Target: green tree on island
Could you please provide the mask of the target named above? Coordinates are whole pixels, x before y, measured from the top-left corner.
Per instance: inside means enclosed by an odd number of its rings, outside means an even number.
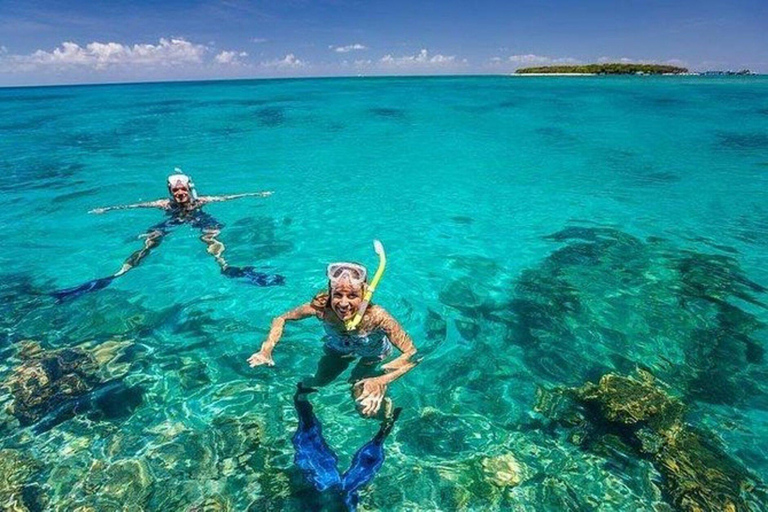
[[[645,64],[607,63],[605,64],[567,65],[545,66],[521,68],[515,71],[518,74],[544,74],[551,73],[598,74],[609,74],[613,75],[620,74],[676,74],[687,73],[689,69],[668,65]]]

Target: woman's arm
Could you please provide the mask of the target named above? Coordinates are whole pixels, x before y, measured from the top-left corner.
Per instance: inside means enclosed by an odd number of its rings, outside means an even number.
[[[374,316],[373,323],[377,328],[383,330],[392,343],[402,354],[382,367],[386,374],[361,380],[354,385],[355,389],[356,400],[362,407],[361,412],[364,416],[371,417],[378,413],[388,385],[415,367],[420,362],[414,359],[417,350],[411,338],[394,318],[382,308],[378,307],[372,311]]]
[[[296,321],[317,315],[317,310],[309,303],[300,306],[273,319],[267,339],[263,343],[259,351],[251,356],[248,360],[251,367],[262,365],[274,366],[274,361],[272,358],[272,352],[274,348],[279,341],[283,333],[284,327],[286,321]]]
[[[262,192],[247,193],[217,196],[207,196],[199,197],[198,201],[204,204],[217,202],[221,202],[245,197],[266,197],[270,196],[274,192],[268,191]]]
[[[398,357],[388,363],[382,365],[382,369],[387,373],[380,377],[383,383],[389,384],[409,371],[419,363],[412,357],[416,354],[417,350],[412,340],[395,318],[388,313],[383,308],[377,307],[378,325],[387,335],[392,344],[402,353]]]
[[[88,213],[99,214],[115,210],[121,210],[137,208],[159,208],[164,209],[169,206],[169,200],[166,199],[156,200],[156,201],[132,204],[91,209]]]

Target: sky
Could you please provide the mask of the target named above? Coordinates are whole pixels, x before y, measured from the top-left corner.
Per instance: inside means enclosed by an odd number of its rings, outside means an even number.
[[[468,1],[246,0],[124,0],[120,1],[0,0],[0,86],[206,79],[319,76],[469,74],[504,74],[524,66],[602,62],[644,62],[676,64],[695,71],[744,68],[768,74],[768,1],[764,0],[483,0]]]

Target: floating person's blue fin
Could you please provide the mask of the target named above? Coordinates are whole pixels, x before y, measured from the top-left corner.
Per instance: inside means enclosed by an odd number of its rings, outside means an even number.
[[[361,447],[354,455],[350,467],[342,477],[342,486],[344,493],[344,501],[349,511],[357,510],[358,498],[357,491],[372,480],[381,467],[384,461],[384,455],[383,442],[390,433],[402,410],[401,408],[396,408],[391,416],[382,422],[380,430],[373,439]]]
[[[254,285],[263,287],[270,286],[279,286],[285,284],[285,277],[277,274],[268,274],[258,271],[252,266],[239,267],[231,266],[227,266],[222,272],[225,276],[233,278],[242,278]]]
[[[95,279],[75,287],[70,288],[53,292],[50,295],[55,298],[58,302],[62,302],[76,298],[87,293],[105,288],[117,277],[115,276],[110,276],[102,278]]]
[[[296,453],[294,460],[310,483],[320,492],[335,486],[340,487],[341,481],[337,467],[338,458],[325,441],[322,435],[322,426],[315,415],[311,404],[307,399],[306,395],[317,390],[304,387],[299,383],[294,398],[294,402],[299,420],[298,428],[292,439]]]

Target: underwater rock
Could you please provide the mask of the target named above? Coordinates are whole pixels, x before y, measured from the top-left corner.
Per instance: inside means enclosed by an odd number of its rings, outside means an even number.
[[[103,378],[118,379],[123,377],[128,374],[130,367],[130,357],[125,357],[135,350],[135,343],[127,340],[112,339],[96,345],[90,352],[99,368]]]
[[[543,510],[580,512],[591,509],[580,499],[579,495],[573,487],[567,482],[560,478],[552,476],[546,476],[537,488],[537,505]]]
[[[387,119],[403,119],[406,115],[406,111],[402,109],[398,108],[377,107],[375,108],[369,108],[368,112],[374,116]]]
[[[664,492],[675,509],[691,512],[709,510],[750,511],[759,502],[765,500],[764,491],[755,491],[764,488],[748,470],[725,453],[715,442],[713,437],[690,426],[684,420],[684,406],[679,400],[669,395],[657,380],[641,371],[638,378],[609,374],[604,375],[597,384],[592,383],[564,392],[587,410],[587,420],[597,428],[593,434],[602,435],[604,440],[609,440],[615,436],[626,446],[632,447],[637,455],[647,458],[664,477]]]
[[[440,302],[447,306],[454,308],[463,313],[470,315],[476,314],[477,310],[482,304],[482,299],[475,293],[475,281],[467,276],[450,282],[447,286],[442,289],[439,294],[439,298]]]
[[[13,398],[9,411],[24,425],[30,425],[66,401],[83,395],[89,391],[99,380],[96,374],[98,367],[92,356],[81,349],[70,348],[53,351],[41,351],[36,347],[28,348],[19,354],[26,359],[13,372],[5,384],[9,389]]]
[[[234,473],[238,474],[249,469],[253,470],[257,465],[257,459],[264,434],[263,421],[258,417],[251,415],[243,417],[222,416],[214,418],[211,428],[208,433],[220,473],[225,476]]]
[[[508,488],[515,487],[521,483],[522,479],[522,469],[520,464],[516,459],[513,454],[508,453],[494,457],[486,457],[482,459],[480,463],[485,479],[492,484],[500,488]]]
[[[596,405],[599,409],[600,416],[610,422],[614,422],[629,426],[646,425],[656,431],[669,428],[682,421],[684,410],[682,403],[670,396],[658,387],[648,373],[640,372],[642,380],[637,380],[612,374],[603,375],[598,384],[588,383],[576,392],[577,399],[583,403]]]
[[[509,496],[509,491],[520,484],[519,473],[515,473],[519,466],[515,469],[510,467],[505,460],[508,455],[502,455],[495,457],[483,456],[454,460],[448,459],[436,465],[416,468],[421,472],[436,472],[440,482],[440,501],[447,510],[505,510],[510,508],[506,502]],[[424,499],[431,499],[428,495]]]
[[[464,340],[469,341],[473,341],[478,335],[480,331],[480,327],[477,323],[460,319],[456,319],[455,324],[459,333]]]
[[[474,424],[474,420],[480,419],[473,416],[468,417],[452,414],[447,414],[437,409],[430,407],[425,407],[417,418],[411,419],[399,429],[396,435],[399,442],[403,443],[405,450],[418,457],[431,456],[443,456],[447,453],[457,455],[473,452],[479,439],[466,436],[466,431],[475,431],[479,426]]]
[[[475,220],[471,217],[467,216],[452,216],[454,217],[450,217],[450,218],[454,223],[462,225],[467,225],[472,224]]]
[[[229,500],[219,495],[214,495],[205,498],[200,504],[190,507],[186,512],[231,512],[232,510]]]
[[[509,310],[507,317],[485,314],[486,321],[503,324],[507,329],[505,340],[522,348],[528,369],[557,385],[575,385],[594,378],[596,372],[628,369],[640,363],[673,385],[678,395],[718,404],[737,405],[768,395],[759,364],[763,351],[759,332],[765,327],[755,314],[739,306],[741,300],[763,308],[759,295],[765,293],[765,288],[747,278],[733,257],[681,250],[665,240],[650,238],[645,241],[613,228],[571,226],[545,238],[564,244],[537,266],[524,270],[516,281],[506,302],[484,310]]]
[[[676,263],[676,269],[680,276],[682,301],[686,296],[697,297],[702,297],[715,301],[725,301],[732,296],[754,304],[763,305],[749,293],[766,293],[766,288],[747,279],[740,270],[735,259],[731,257],[719,255],[708,255],[693,253],[686,253]]]
[[[32,429],[38,434],[48,430],[79,414],[88,414],[89,418],[97,420],[103,417],[113,419],[127,416],[142,403],[143,391],[140,387],[130,387],[125,382],[118,380],[113,380],[99,385],[84,395],[69,399],[56,407],[37,422]]]
[[[26,512],[31,509],[25,500],[24,489],[31,477],[40,469],[40,465],[21,451],[12,449],[1,449],[0,454],[0,496],[0,510],[12,512]]]
[[[192,475],[196,478],[215,478],[218,472],[215,465],[215,457],[212,446],[208,443],[201,432],[190,430],[185,430],[166,442],[148,447],[146,453],[147,460],[154,475],[160,478],[185,479]]]
[[[228,237],[242,247],[244,252],[250,255],[251,261],[262,261],[269,260],[283,254],[289,253],[294,250],[294,244],[285,236],[286,225],[290,224],[290,219],[276,219],[272,217],[260,216],[253,216],[240,220],[228,229]]]
[[[721,149],[747,151],[751,150],[756,151],[768,149],[768,135],[762,132],[723,132],[718,134],[719,139],[714,147]]]
[[[10,392],[11,401],[7,409],[23,426],[34,425],[33,430],[36,434],[42,433],[79,414],[87,414],[94,420],[123,417],[129,414],[142,402],[143,390],[137,386],[130,386],[120,379],[102,380],[110,375],[124,376],[128,370],[128,364],[116,362],[128,342],[108,342],[99,346],[94,350],[77,347],[54,350],[44,350],[38,343],[28,341],[20,344],[17,356],[22,362],[13,371],[4,384]]]
[[[268,127],[278,127],[285,123],[285,108],[281,107],[265,107],[257,110],[256,115],[261,126]]]
[[[193,360],[185,360],[184,365],[179,370],[180,385],[185,390],[190,391],[212,383],[206,371],[206,365],[204,362]]]
[[[447,323],[441,315],[428,308],[424,328],[425,336],[427,340],[436,342],[436,344],[442,343],[445,339],[447,334]]]
[[[94,495],[99,497],[99,506],[103,507],[109,504],[132,507],[138,510],[143,509],[151,492],[154,480],[145,462],[141,459],[124,459],[108,464],[101,460],[94,461],[82,485],[87,495]]]

